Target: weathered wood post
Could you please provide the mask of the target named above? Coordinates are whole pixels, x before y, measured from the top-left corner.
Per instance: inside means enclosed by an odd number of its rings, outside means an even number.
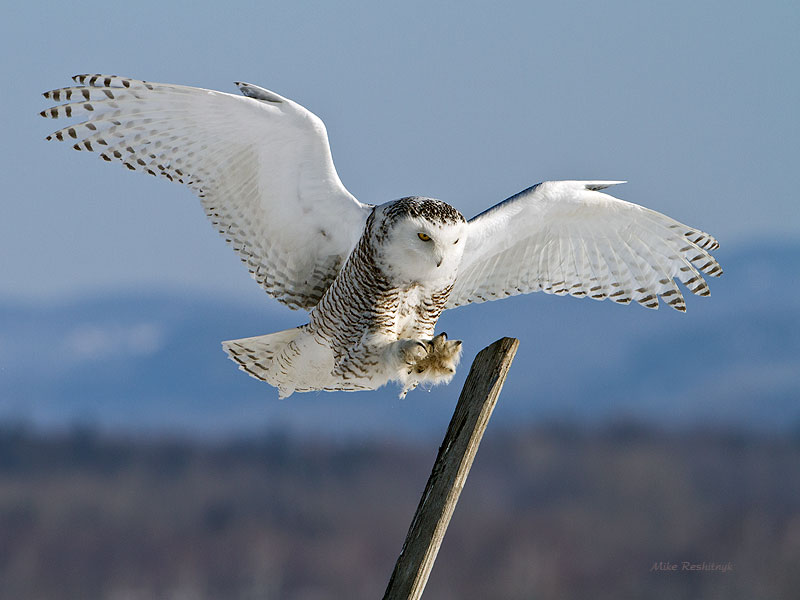
[[[416,600],[421,597],[454,510],[509,369],[519,344],[515,338],[502,338],[480,352],[474,360],[431,473],[385,593],[384,600]]]

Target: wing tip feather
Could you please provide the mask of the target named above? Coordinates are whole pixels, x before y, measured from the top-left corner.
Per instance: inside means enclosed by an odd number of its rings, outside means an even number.
[[[275,104],[285,103],[285,99],[277,94],[259,86],[239,81],[233,82],[239,89],[242,94],[247,97]]]
[[[600,180],[596,181],[591,181],[583,182],[586,190],[594,191],[598,191],[612,186],[624,184],[628,183],[627,180]]]

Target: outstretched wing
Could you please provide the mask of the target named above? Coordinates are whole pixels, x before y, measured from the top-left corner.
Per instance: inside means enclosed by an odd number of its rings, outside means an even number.
[[[708,252],[718,247],[717,241],[709,235],[652,210],[618,199],[597,190],[622,182],[588,181],[543,182],[517,194],[470,220],[467,243],[447,308],[536,291],[602,300],[607,298],[626,305],[633,300],[649,308],[657,309],[659,295],[666,304],[685,312],[684,298],[675,280],[680,280],[692,293],[704,296],[710,293],[701,273],[717,277],[723,270]]]
[[[254,85],[237,83],[244,96],[184,86],[153,83],[114,76],[80,75],[73,78],[78,85],[44,93],[45,98],[64,103],[41,112],[42,117],[75,117],[86,120],[53,133],[47,140],[74,141],[73,149],[99,152],[104,161],[120,161],[125,167],[185,184],[200,197],[207,216],[247,266],[253,277],[269,294],[293,308],[313,308],[329,286],[361,234],[371,207],[358,202],[344,187],[334,169],[324,123],[297,103]]]

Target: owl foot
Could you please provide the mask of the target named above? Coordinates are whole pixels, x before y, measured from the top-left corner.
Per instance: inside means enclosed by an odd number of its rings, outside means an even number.
[[[460,340],[448,341],[446,333],[442,333],[429,340],[419,339],[400,339],[387,348],[397,369],[395,377],[390,377],[398,381],[404,386],[399,398],[404,398],[408,391],[412,390],[422,383],[434,384],[447,383],[452,379],[461,356],[462,344]]]
[[[458,340],[449,341],[445,332],[429,340],[402,340],[398,342],[401,356],[403,363],[400,379],[404,385],[401,398],[410,390],[415,388],[419,383],[427,383],[436,384],[449,382],[455,374],[456,368],[460,359],[462,342]]]
[[[410,374],[414,374],[425,380],[433,380],[437,384],[441,378],[449,378],[453,376],[460,358],[462,342],[460,340],[448,341],[446,333],[442,333],[425,343],[426,351],[425,357],[421,357],[412,365]]]

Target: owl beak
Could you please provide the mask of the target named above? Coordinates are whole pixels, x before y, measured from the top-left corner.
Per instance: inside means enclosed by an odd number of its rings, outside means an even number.
[[[437,245],[434,250],[434,256],[436,260],[436,266],[438,269],[441,265],[443,261],[444,256],[444,252],[441,249],[438,244]]]

